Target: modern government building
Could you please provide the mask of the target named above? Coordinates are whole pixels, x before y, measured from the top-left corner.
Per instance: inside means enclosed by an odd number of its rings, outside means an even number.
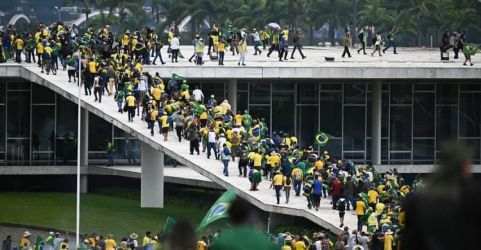
[[[350,159],[359,164],[371,163],[389,165],[400,165],[435,164],[442,140],[457,139],[475,147],[474,163],[481,163],[481,81],[478,77],[459,79],[420,79],[393,77],[386,79],[347,78],[333,79],[303,79],[297,75],[293,78],[285,77],[268,78],[261,74],[258,78],[246,76],[237,78],[217,77],[209,79],[205,75],[190,78],[188,82],[192,90],[196,85],[202,89],[207,99],[212,93],[219,102],[228,98],[236,111],[249,110],[253,117],[264,117],[272,132],[283,132],[298,136],[302,147],[312,145],[316,133],[321,130],[332,136],[326,148],[333,157]],[[76,157],[77,105],[48,88],[18,77],[0,76],[0,149],[0,165],[63,165],[74,164]],[[101,164],[105,162],[106,140],[113,140],[117,153],[117,163],[126,164],[128,150],[140,159],[139,142],[127,133],[95,115],[90,115],[89,120],[88,158],[90,164]],[[380,154],[373,159],[373,145]],[[104,102],[110,102],[112,97],[104,96]],[[193,67],[192,72],[187,69],[187,75],[198,69]],[[173,68],[162,75],[169,75]],[[373,130],[381,136],[374,135],[373,143]],[[160,69],[147,68],[153,72]],[[438,68],[439,71],[454,70]],[[375,114],[373,125],[373,110]]]

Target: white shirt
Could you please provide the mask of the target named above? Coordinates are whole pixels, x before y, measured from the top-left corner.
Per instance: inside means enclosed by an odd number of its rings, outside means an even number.
[[[138,84],[138,90],[141,91],[146,91],[147,89],[147,85],[145,80],[143,79],[141,79]]]
[[[209,131],[208,136],[208,142],[211,143],[215,143],[216,141],[216,133],[213,131]]]
[[[171,49],[179,49],[180,45],[180,42],[178,37],[174,37],[171,42]]]
[[[196,101],[201,101],[204,96],[202,91],[199,89],[195,89],[192,94],[193,94],[195,102]]]
[[[254,41],[260,41],[260,37],[258,32],[256,31],[253,35]]]

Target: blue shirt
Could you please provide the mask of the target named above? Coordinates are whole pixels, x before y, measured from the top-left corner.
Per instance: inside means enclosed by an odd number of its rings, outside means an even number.
[[[317,180],[314,180],[312,187],[312,194],[317,195],[321,195],[322,191],[322,183],[321,181],[316,179]]]

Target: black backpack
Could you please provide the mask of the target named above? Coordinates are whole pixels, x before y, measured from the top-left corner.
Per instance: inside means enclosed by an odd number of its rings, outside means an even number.
[[[372,43],[374,46],[377,41],[377,37],[375,37],[372,39]]]
[[[362,32],[361,31],[358,35],[358,39],[361,40],[363,40],[364,36],[364,33]]]

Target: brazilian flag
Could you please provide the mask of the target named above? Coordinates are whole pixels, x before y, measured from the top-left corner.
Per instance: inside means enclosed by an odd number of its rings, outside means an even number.
[[[170,233],[175,225],[176,223],[176,222],[172,217],[168,216],[165,222],[163,229],[163,234],[166,235],[170,234]]]
[[[187,78],[176,74],[174,73],[173,72],[171,79],[177,81],[182,81],[187,80]]]
[[[206,214],[202,221],[201,222],[197,230],[198,232],[200,231],[213,222],[223,218],[225,218],[229,217],[228,211],[232,203],[236,198],[236,193],[234,189],[230,188],[216,201]]]
[[[324,147],[326,146],[328,142],[331,137],[331,136],[324,132],[321,131],[317,133],[315,137],[314,144],[320,146],[320,147]]]
[[[261,129],[259,125],[255,125],[254,127],[250,128],[249,135],[254,138],[254,139],[259,140],[261,136]]]

